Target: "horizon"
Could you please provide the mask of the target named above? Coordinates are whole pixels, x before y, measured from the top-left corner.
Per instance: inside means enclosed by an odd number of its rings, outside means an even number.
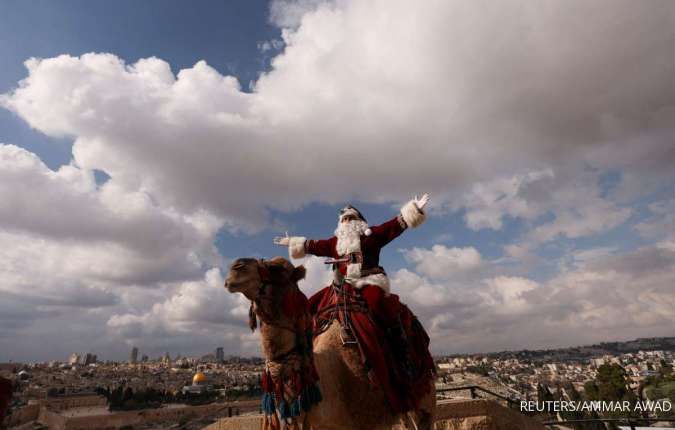
[[[235,258],[285,256],[288,250],[272,244],[272,238],[286,233],[318,240],[333,235],[340,207],[354,203],[373,226],[388,221],[414,196],[430,193],[427,221],[384,247],[380,260],[395,292],[415,313],[430,335],[433,355],[485,351],[543,349],[620,338],[664,337],[675,333],[675,87],[675,25],[675,2],[657,0],[636,4],[628,0],[530,2],[513,0],[489,6],[462,0],[414,5],[404,2],[305,0],[160,1],[7,1],[0,3],[0,300],[0,361],[29,361],[87,351],[122,360],[135,344],[151,357],[171,351],[193,354],[215,344],[241,355],[260,354],[259,337],[247,328],[248,300],[222,288],[230,264]],[[306,265],[308,277],[299,286],[308,297],[331,278],[321,258],[309,257],[292,263]]]
[[[524,349],[476,352],[456,353],[445,353],[431,354],[435,359],[444,357],[461,356],[475,356],[497,354],[507,353],[530,352],[541,352],[580,348],[586,348],[600,346],[604,344],[621,343],[628,343],[642,340],[661,339],[675,339],[675,336],[665,336],[663,337],[655,337],[639,338],[623,340],[613,340],[587,345],[572,345],[546,349]],[[172,353],[166,350],[165,355],[167,352],[173,361],[179,358],[198,359],[208,355],[214,355],[213,353],[217,347],[210,352],[199,353],[198,355],[184,355],[180,353]],[[233,358],[238,358],[250,360],[265,359],[261,354],[260,356],[252,355],[246,356],[234,354],[229,354],[225,350],[225,360]],[[53,362],[63,362],[58,359],[25,362],[14,361],[0,362],[0,365],[5,364],[37,364]],[[75,351],[73,353],[80,355],[90,353],[97,355],[97,359],[96,363],[103,363],[107,362],[118,363],[124,363],[130,360],[119,360],[99,359],[98,354],[94,351],[85,352],[81,354]],[[148,355],[148,362],[162,361],[163,353],[154,357]],[[145,355],[139,347],[138,351],[139,355]],[[68,359],[62,361],[68,361]]]

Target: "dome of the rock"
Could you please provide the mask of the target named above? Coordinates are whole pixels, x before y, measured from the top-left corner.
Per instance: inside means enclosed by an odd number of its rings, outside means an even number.
[[[194,385],[196,385],[206,383],[207,379],[206,375],[200,371],[193,376],[193,380],[192,381]]]

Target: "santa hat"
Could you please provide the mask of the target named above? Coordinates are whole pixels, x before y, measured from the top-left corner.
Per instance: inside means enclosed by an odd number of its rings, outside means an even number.
[[[347,206],[341,209],[339,213],[339,221],[342,222],[342,219],[346,216],[353,216],[367,224],[367,221],[360,211],[356,208],[351,205],[347,205]],[[368,236],[373,233],[370,228],[366,228],[368,229],[364,231],[364,235]]]

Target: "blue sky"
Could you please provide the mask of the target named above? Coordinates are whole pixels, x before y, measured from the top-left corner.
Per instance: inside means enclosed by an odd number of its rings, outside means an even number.
[[[242,256],[272,257],[286,252],[270,241],[282,232],[316,238],[331,236],[339,207],[355,203],[373,224],[389,220],[414,194],[432,193],[428,221],[384,248],[381,260],[397,293],[415,310],[431,334],[434,353],[446,353],[560,346],[578,343],[670,334],[675,327],[674,293],[675,227],[673,120],[675,116],[674,62],[664,47],[675,41],[672,4],[656,1],[636,8],[628,2],[588,5],[580,1],[536,5],[513,0],[491,9],[465,0],[435,7],[394,2],[385,10],[374,1],[120,1],[7,1],[0,3],[0,206],[1,278],[0,360],[64,359],[72,351],[92,351],[109,358],[125,357],[133,344],[151,354],[200,354],[223,344],[230,353],[258,354],[257,338],[245,330],[246,301],[221,290],[229,260]],[[308,259],[307,294],[321,286],[326,275],[321,260]],[[571,34],[581,10],[589,21]],[[621,36],[622,46],[605,42]]]
[[[115,2],[77,0],[65,2],[40,1],[28,2],[9,0],[0,5],[2,25],[0,29],[0,56],[3,60],[3,66],[0,70],[0,91],[7,92],[16,86],[18,81],[25,77],[24,61],[31,57],[47,58],[63,54],[79,55],[90,52],[112,52],[131,64],[141,58],[155,56],[167,60],[174,71],[190,67],[203,58],[222,73],[235,75],[245,84],[257,78],[258,74],[269,66],[269,55],[260,52],[258,42],[279,38],[280,30],[268,22],[268,1],[197,1],[188,3],[179,1],[142,1],[126,0]],[[70,161],[70,139],[52,139],[33,131],[8,111],[2,110],[0,114],[0,127],[3,131],[3,139],[37,152],[50,167],[55,168]]]

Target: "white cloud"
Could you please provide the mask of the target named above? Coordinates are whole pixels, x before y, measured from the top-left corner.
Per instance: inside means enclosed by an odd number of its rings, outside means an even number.
[[[205,262],[215,263],[219,260],[212,244],[213,236],[221,224],[203,212],[182,215],[169,208],[158,207],[147,194],[141,191],[125,192],[111,181],[98,188],[91,172],[72,165],[63,166],[57,171],[50,170],[34,154],[12,145],[0,145],[0,241],[3,254],[4,276],[22,278],[26,282],[44,279],[76,280],[92,284],[141,284],[161,281],[186,279],[200,275]],[[12,282],[5,282],[1,288],[12,289]]]
[[[591,197],[578,206],[567,204],[558,210],[554,221],[538,226],[531,231],[530,237],[538,242],[546,242],[555,239],[559,236],[563,236],[574,239],[609,230],[625,222],[631,216],[632,208],[621,208],[605,200]]]
[[[223,278],[219,269],[213,268],[206,272],[203,280],[184,282],[169,289],[168,297],[155,303],[148,309],[143,309],[141,313],[118,313],[111,315],[107,322],[107,327],[113,335],[129,344],[141,344],[146,348],[155,350],[168,343],[174,348],[187,347],[195,343],[202,346],[206,343],[225,342],[229,348],[250,354],[261,354],[256,343],[250,343],[247,325],[249,304],[241,294],[229,294],[223,287]],[[242,348],[241,342],[246,342],[247,348]]]
[[[466,207],[465,219],[468,227],[474,230],[485,228],[497,230],[502,228],[504,216],[509,216],[514,218],[519,217],[530,220],[535,219],[545,213],[547,206],[540,201],[529,199],[522,195],[529,184],[537,183],[541,188],[553,183],[554,173],[550,168],[545,170],[532,171],[525,174],[518,174],[511,177],[499,178],[486,182],[478,182],[473,185],[470,192],[466,193],[460,203],[456,204],[456,208]]]
[[[561,271],[550,279],[540,282],[521,276],[494,275],[502,269],[487,260],[468,278],[433,281],[428,277],[402,268],[392,276],[392,288],[420,317],[432,335],[432,347],[437,352],[493,351],[508,348],[532,348],[579,344],[634,337],[666,335],[675,328],[675,293],[671,287],[675,277],[675,248],[664,245],[651,245],[629,252],[619,252],[614,249],[598,248],[572,252],[562,258],[576,263],[571,265],[561,265]]]
[[[312,201],[334,202],[354,198],[379,202],[404,199],[421,190],[432,191],[437,205],[447,204],[474,182],[500,178],[532,167],[544,172],[561,159],[579,159],[589,148],[654,131],[638,124],[642,118],[668,117],[675,96],[668,71],[675,66],[669,55],[655,55],[675,34],[667,19],[670,2],[651,2],[636,8],[632,2],[572,2],[544,4],[506,2],[488,7],[478,2],[433,2],[411,8],[404,2],[343,2],[314,8],[316,2],[277,2],[275,8],[300,10],[301,25],[284,33],[285,50],[274,59],[272,70],[259,78],[251,95],[241,91],[235,77],[223,76],[202,61],[173,77],[168,64],[153,57],[128,66],[112,54],[98,54],[27,61],[29,74],[17,90],[5,96],[2,103],[45,134],[75,136],[74,158],[81,168],[103,170],[125,191],[142,189],[163,206],[173,206],[182,213],[203,209],[234,227],[256,228],[266,221],[266,207],[290,210]],[[470,225],[499,227],[499,218],[485,212],[474,212]],[[513,200],[503,209],[518,216],[531,216],[536,211]],[[611,159],[617,165],[639,150],[623,145]],[[631,107],[657,105],[654,99],[663,100],[655,110],[637,112]],[[648,122],[652,128],[666,128],[666,120]],[[374,175],[373,160],[387,169]],[[600,41],[622,39],[621,48]],[[586,18],[584,27],[577,27],[580,10]],[[625,63],[640,64],[639,70],[623,67]]]
[[[307,297],[309,297],[324,287],[330,285],[333,279],[333,275],[331,270],[331,266],[324,264],[323,260],[325,259],[313,256],[309,256],[303,259],[292,261],[295,266],[304,265],[307,271],[305,279],[301,280],[299,283],[299,287]]]
[[[651,216],[635,225],[634,227],[640,235],[648,239],[668,239],[675,240],[675,199],[658,201],[649,205]]]
[[[407,261],[415,264],[416,271],[431,278],[442,279],[460,275],[463,272],[471,271],[479,268],[482,262],[480,253],[474,247],[456,248],[458,247],[449,248],[444,245],[436,244],[430,249],[425,249],[416,247],[409,250],[402,250]]]
[[[531,280],[520,277],[512,277],[500,276],[495,278],[484,280],[488,287],[483,296],[486,300],[486,304],[495,308],[498,312],[503,313],[523,312],[528,309],[529,304],[524,295],[528,292],[534,290],[538,287],[537,283]]]
[[[271,19],[283,28],[283,49],[248,94],[242,91],[236,78],[223,75],[202,61],[174,75],[168,63],[153,57],[128,65],[112,53],[27,60],[28,75],[15,90],[0,97],[0,103],[45,135],[73,137],[73,163],[52,172],[33,154],[10,145],[0,146],[1,291],[21,296],[30,285],[37,296],[58,290],[66,296],[54,309],[91,294],[85,301],[97,309],[114,307],[117,300],[130,307],[98,315],[122,337],[147,336],[155,330],[186,346],[194,340],[180,334],[200,321],[218,321],[218,305],[240,317],[244,304],[201,293],[212,281],[201,279],[209,268],[221,266],[212,244],[217,229],[255,231],[270,222],[268,210],[294,211],[311,202],[334,202],[357,199],[381,203],[404,200],[424,190],[433,193],[433,209],[463,209],[470,229],[502,229],[506,216],[523,219],[529,231],[507,250],[511,257],[530,258],[538,245],[561,238],[581,238],[618,227],[635,212],[629,205],[644,192],[673,181],[672,123],[675,116],[675,59],[668,50],[675,42],[675,30],[670,21],[675,5],[668,1],[635,2],[627,0],[547,2],[508,1],[487,5],[480,2],[438,1],[420,3],[343,0],[331,3],[278,1],[272,4]],[[551,336],[550,327],[524,329],[513,314],[498,314],[485,300],[511,303],[517,310],[547,308],[552,327],[564,318],[545,305],[546,291],[561,291],[553,302],[588,326],[608,326],[619,305],[635,311],[637,327],[649,327],[649,321],[669,322],[667,305],[649,316],[642,308],[657,298],[670,302],[655,276],[637,304],[616,299],[615,308],[587,304],[588,298],[566,302],[563,292],[589,290],[583,279],[620,283],[625,297],[638,292],[628,285],[633,275],[612,279],[611,272],[576,267],[579,289],[563,278],[522,291],[532,283],[498,271],[473,248],[437,248],[409,251],[417,273],[405,269],[392,276],[431,322],[442,346],[453,344],[444,328],[467,329],[505,343],[504,331],[518,326],[520,336]],[[602,172],[620,169],[622,182],[608,193],[598,184]],[[326,271],[318,260],[308,260],[310,285],[322,285]],[[111,176],[105,184],[97,187],[92,172],[97,169]],[[139,291],[139,287],[163,292],[166,297]],[[651,234],[647,225],[637,227],[644,235]],[[464,347],[478,344],[464,336]]]
[[[619,205],[606,197],[601,185],[599,172],[589,171],[582,166],[561,165],[556,176],[552,170],[536,171],[474,184],[472,188],[455,207],[466,207],[465,218],[469,227],[475,230],[483,228],[501,229],[504,217],[522,218],[532,226],[524,239],[530,243],[522,244],[520,249],[512,248],[509,251],[522,254],[522,246],[532,246],[551,241],[559,237],[578,238],[604,232],[618,226],[627,220],[633,212],[632,208]]]
[[[270,21],[280,27],[285,28],[296,28],[301,24],[303,17],[321,7],[330,7],[334,2],[327,0],[273,0],[270,4]]]

